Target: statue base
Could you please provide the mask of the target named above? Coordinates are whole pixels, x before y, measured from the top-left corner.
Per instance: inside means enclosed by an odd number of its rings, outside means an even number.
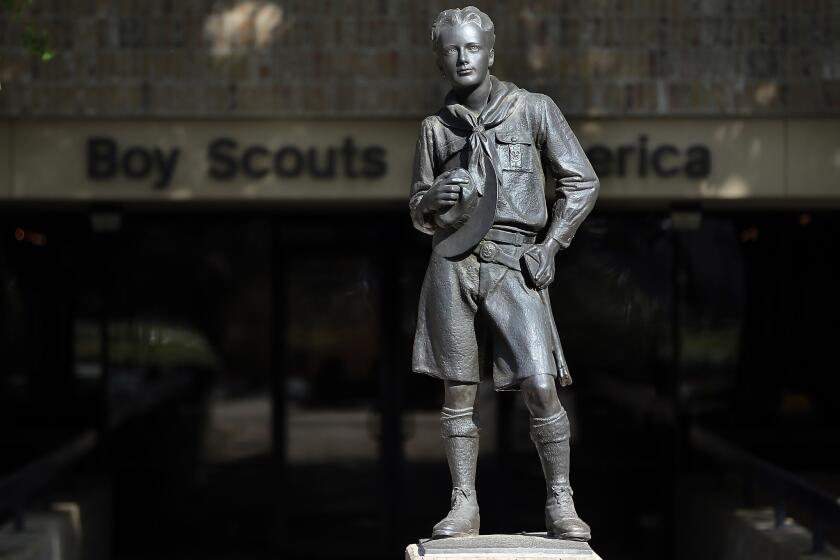
[[[592,550],[588,543],[548,538],[545,533],[523,533],[508,535],[481,535],[473,537],[464,537],[437,539],[423,539],[417,544],[411,544],[406,549],[405,560],[533,560],[550,558],[558,560],[601,560],[599,556]]]

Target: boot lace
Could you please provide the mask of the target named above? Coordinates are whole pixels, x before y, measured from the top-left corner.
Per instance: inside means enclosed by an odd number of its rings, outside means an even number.
[[[572,498],[573,494],[572,488],[567,485],[554,485],[551,487],[553,496],[558,506],[563,510],[571,513],[575,512],[574,503]]]
[[[469,488],[454,487],[452,491],[451,498],[451,509],[453,510],[457,509],[467,501],[472,493],[472,492]]]

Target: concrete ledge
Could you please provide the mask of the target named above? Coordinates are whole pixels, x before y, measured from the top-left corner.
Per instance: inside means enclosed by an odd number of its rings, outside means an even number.
[[[75,560],[79,559],[80,541],[80,535],[74,529],[71,516],[64,512],[40,512],[28,514],[26,518],[26,527],[24,531],[17,532],[12,529],[11,524],[0,528],[0,560]]]
[[[776,527],[772,508],[762,508],[760,509],[740,509],[735,511],[732,531],[737,540],[732,544],[738,554],[733,554],[733,558],[749,557],[770,560],[840,560],[840,551],[830,545],[826,545],[826,550],[819,554],[812,553],[812,533],[806,528],[800,525],[789,517],[781,527]]]
[[[51,560],[53,557],[53,548],[48,535],[42,532],[35,532],[29,531],[13,533],[4,528],[0,533],[0,557],[4,560]]]

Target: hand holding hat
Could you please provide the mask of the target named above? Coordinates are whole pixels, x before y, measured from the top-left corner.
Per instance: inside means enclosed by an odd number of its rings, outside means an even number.
[[[447,228],[457,228],[465,222],[470,216],[477,203],[478,195],[472,180],[467,170],[458,168],[446,171],[437,177],[427,196],[432,195],[438,202],[439,207],[433,218],[438,227]]]
[[[469,216],[464,216],[464,202],[468,193],[475,190],[472,186],[468,171],[459,168],[446,171],[440,174],[435,180],[432,186],[424,196],[421,202],[421,211],[425,214],[434,214],[434,220],[439,227],[449,227],[457,223],[461,223]],[[472,195],[468,198],[476,198]]]

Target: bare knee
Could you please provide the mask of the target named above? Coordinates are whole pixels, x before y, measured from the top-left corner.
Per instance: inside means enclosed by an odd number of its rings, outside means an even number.
[[[554,378],[548,375],[538,375],[525,379],[522,383],[520,387],[527,407],[532,417],[547,417],[555,415],[563,410],[558,397]]]
[[[444,407],[455,409],[461,409],[473,407],[475,403],[478,388],[478,384],[472,383],[462,383],[449,381],[445,381]]]

